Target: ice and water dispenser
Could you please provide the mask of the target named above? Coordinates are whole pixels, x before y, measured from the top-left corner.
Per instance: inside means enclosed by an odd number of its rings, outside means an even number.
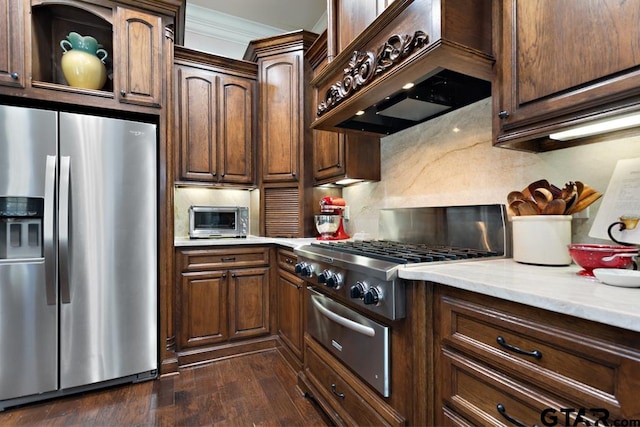
[[[42,232],[44,208],[44,200],[40,198],[20,197],[0,197],[0,259],[39,258],[43,256],[43,236]]]

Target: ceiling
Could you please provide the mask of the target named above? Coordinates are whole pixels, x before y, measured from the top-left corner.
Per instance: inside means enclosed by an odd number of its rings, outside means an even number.
[[[187,0],[185,23],[185,46],[232,58],[242,58],[249,41],[301,29],[321,33],[326,27],[327,18],[326,13],[327,0]]]
[[[327,0],[200,0],[187,0],[187,4],[193,4],[251,21],[289,31],[303,29],[312,31],[320,19],[326,19],[324,15],[326,10]]]

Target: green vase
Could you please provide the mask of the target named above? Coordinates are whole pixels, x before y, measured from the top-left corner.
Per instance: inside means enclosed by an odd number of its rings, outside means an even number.
[[[104,86],[107,76],[106,68],[104,61],[107,57],[107,53],[93,36],[83,36],[75,32],[70,32],[65,39],[60,42],[63,53],[61,64],[63,74],[68,84],[74,87],[99,90]]]

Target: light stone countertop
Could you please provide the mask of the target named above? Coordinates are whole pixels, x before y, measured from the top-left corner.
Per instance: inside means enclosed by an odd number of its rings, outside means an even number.
[[[277,244],[283,246],[293,249],[293,248],[316,241],[316,238],[276,238],[253,236],[248,236],[245,238],[222,238],[200,239],[189,239],[188,237],[178,238],[174,239],[174,247],[214,246],[243,245]]]
[[[640,288],[628,288],[606,285],[593,278],[586,278],[575,274],[582,269],[575,265],[564,267],[549,267],[520,264],[510,259],[491,260],[428,265],[419,267],[406,267],[399,269],[399,277],[410,280],[430,281],[544,309],[635,331],[640,332]]]
[[[627,288],[611,286],[600,283],[597,279],[586,278],[576,275],[580,267],[573,265],[566,267],[546,267],[521,264],[509,259],[496,259],[479,261],[461,262],[416,266],[399,267],[399,277],[408,280],[430,281],[503,299],[606,324],[640,332],[640,288]],[[194,247],[261,244],[276,244],[293,249],[298,246],[315,242],[316,238],[274,238],[250,236],[246,238],[192,239],[186,238],[177,238],[174,242],[175,247]]]

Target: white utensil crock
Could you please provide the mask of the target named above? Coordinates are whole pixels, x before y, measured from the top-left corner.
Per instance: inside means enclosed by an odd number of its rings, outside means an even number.
[[[531,215],[529,216],[516,216],[512,218],[513,254],[514,261],[529,264],[555,266],[565,266],[571,264],[572,260],[567,247],[571,242],[571,215]]]

